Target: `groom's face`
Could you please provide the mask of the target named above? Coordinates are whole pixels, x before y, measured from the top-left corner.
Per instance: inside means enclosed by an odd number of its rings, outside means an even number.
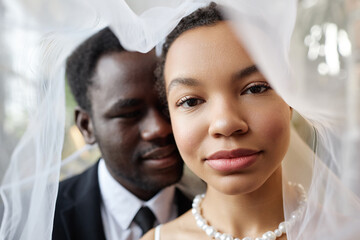
[[[163,188],[178,181],[182,174],[183,163],[175,145],[169,120],[164,114],[164,106],[161,104],[154,88],[154,70],[157,60],[154,52],[144,54],[124,51],[107,54],[101,57],[97,64],[94,79],[94,84],[88,89],[92,108],[91,121],[94,137],[99,146],[108,169],[114,178],[129,190],[139,197],[146,198]]]

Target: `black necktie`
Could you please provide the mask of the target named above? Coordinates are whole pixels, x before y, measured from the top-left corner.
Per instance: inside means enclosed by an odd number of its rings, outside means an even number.
[[[156,218],[151,210],[147,207],[141,207],[138,212],[135,216],[134,218],[134,222],[139,225],[139,226],[142,230],[142,235],[144,234],[152,228],[153,228],[154,223]]]

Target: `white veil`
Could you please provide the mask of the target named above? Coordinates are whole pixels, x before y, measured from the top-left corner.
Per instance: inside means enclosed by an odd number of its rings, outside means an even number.
[[[295,116],[290,147],[284,163],[284,186],[288,180],[304,184],[308,194],[308,201],[304,213],[299,220],[287,228],[287,239],[357,239],[360,235],[360,108],[359,48],[360,6],[355,0],[303,0],[298,3],[294,0],[268,0],[237,1],[217,0],[232,20],[239,37],[261,70],[276,90],[300,115]],[[129,6],[122,0],[91,1],[87,0],[36,0],[4,0],[0,5],[1,31],[0,44],[3,51],[0,56],[0,98],[4,99],[0,111],[0,137],[4,153],[1,157],[0,215],[1,220],[0,239],[50,239],[57,189],[61,166],[76,159],[85,148],[78,151],[61,163],[65,127],[64,60],[79,43],[104,26],[109,26],[126,49],[145,52],[158,45],[183,17],[200,7],[206,6],[210,1],[191,0],[128,0]],[[296,206],[290,200],[290,194],[284,187],[284,207],[286,220],[293,218],[290,214]]]

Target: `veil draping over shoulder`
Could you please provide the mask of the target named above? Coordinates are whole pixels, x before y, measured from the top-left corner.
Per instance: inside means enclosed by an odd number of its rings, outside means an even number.
[[[232,1],[216,1],[229,17],[239,37],[256,63],[274,88],[294,110],[292,136],[289,150],[283,163],[284,183],[284,209],[286,220],[292,219],[291,213],[295,208],[290,191],[286,187],[288,181],[304,184],[309,198],[301,219],[287,228],[287,239],[357,239],[360,235],[360,94],[359,62],[360,38],[358,33],[360,25],[360,7],[358,1],[344,0],[327,1],[323,0],[272,0]],[[64,64],[66,58],[77,45],[92,34],[105,26],[109,26],[118,37],[122,45],[128,50],[146,52],[156,46],[160,49],[161,42],[183,17],[211,1],[150,0],[108,0],[104,1],[74,0],[33,1],[25,0],[5,0],[0,3],[1,32],[0,75],[2,79],[0,83],[0,122],[1,156],[0,216],[1,222],[0,239],[50,239],[59,178],[62,165],[75,161],[81,152],[87,151],[89,147],[82,148],[61,162],[66,122]]]

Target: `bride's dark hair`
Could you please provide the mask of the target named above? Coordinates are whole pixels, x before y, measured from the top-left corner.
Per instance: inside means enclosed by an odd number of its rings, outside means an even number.
[[[171,33],[167,37],[163,45],[162,50],[161,56],[158,64],[155,70],[156,82],[156,88],[163,103],[167,106],[165,85],[164,78],[164,67],[167,53],[172,43],[184,32],[191,29],[202,26],[210,26],[216,24],[217,22],[225,20],[216,3],[212,2],[209,6],[199,9],[195,11],[191,14],[183,18]]]

